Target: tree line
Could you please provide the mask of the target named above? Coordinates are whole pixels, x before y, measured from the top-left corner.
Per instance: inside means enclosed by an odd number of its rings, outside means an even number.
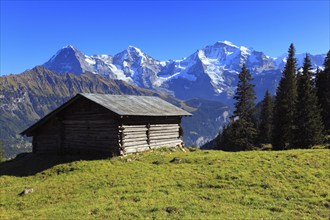
[[[234,151],[251,150],[261,148],[267,144],[271,144],[273,150],[281,150],[299,148],[311,148],[316,145],[323,144],[330,133],[330,52],[329,50],[324,62],[324,68],[313,71],[310,59],[307,53],[304,59],[303,67],[298,69],[294,45],[291,44],[288,51],[287,61],[282,73],[282,77],[277,88],[275,97],[271,96],[268,90],[266,92],[262,102],[260,114],[256,114],[255,92],[251,74],[244,64],[239,75],[239,80],[235,96],[235,109],[230,121],[223,129],[216,139],[217,148],[221,150]]]

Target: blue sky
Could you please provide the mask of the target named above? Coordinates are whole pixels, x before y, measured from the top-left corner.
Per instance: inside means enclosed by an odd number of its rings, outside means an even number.
[[[286,52],[291,42],[295,44],[297,53],[309,52],[313,54],[325,53],[329,50],[330,8],[328,0],[320,1],[105,1],[62,1],[33,1],[1,0],[1,64],[0,75],[12,73],[19,73],[25,70],[44,63],[63,46],[71,44],[78,48],[87,55],[100,54],[116,54],[131,45],[141,48],[144,52],[158,60],[177,59],[190,55],[198,49],[219,41],[228,40],[237,45],[242,45],[262,51],[271,56],[278,56]]]

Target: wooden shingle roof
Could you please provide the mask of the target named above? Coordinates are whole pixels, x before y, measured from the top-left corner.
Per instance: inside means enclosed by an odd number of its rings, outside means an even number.
[[[191,114],[165,101],[160,98],[153,96],[143,96],[121,95],[97,94],[81,93],[80,95],[100,105],[121,116],[127,116],[131,115],[138,116],[190,116]]]

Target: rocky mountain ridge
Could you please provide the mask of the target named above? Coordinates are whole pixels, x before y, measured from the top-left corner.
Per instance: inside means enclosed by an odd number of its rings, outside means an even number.
[[[73,73],[78,75],[86,72],[90,72],[104,76],[109,78],[122,80],[132,85],[164,92],[171,94],[180,99],[188,99],[198,97],[210,100],[216,100],[230,103],[236,87],[237,81],[237,77],[241,69],[242,64],[245,63],[252,74],[256,85],[257,97],[259,100],[263,96],[266,89],[269,89],[274,95],[279,78],[286,61],[285,54],[276,58],[272,58],[263,53],[244,46],[237,46],[228,41],[219,41],[212,45],[209,45],[197,51],[189,56],[181,60],[177,60],[159,61],[144,53],[141,49],[131,46],[125,50],[115,55],[99,55],[87,56],[71,45],[65,47],[60,50],[48,61],[43,66],[57,73]],[[325,54],[323,55],[310,55],[314,67],[322,66],[324,60]],[[304,54],[297,54],[298,67],[302,65]]]

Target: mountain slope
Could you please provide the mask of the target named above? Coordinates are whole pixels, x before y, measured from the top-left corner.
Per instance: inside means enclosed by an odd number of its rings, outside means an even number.
[[[71,74],[64,73],[60,75],[54,73],[43,67],[39,66],[23,73],[18,75],[0,76],[0,98],[1,102],[0,109],[0,138],[3,142],[7,156],[11,156],[19,152],[26,151],[30,146],[29,139],[22,138],[18,133],[32,124],[49,112],[57,107],[78,93],[96,93],[119,94],[146,95],[160,95],[151,91],[133,86],[120,80],[110,80],[95,74],[88,73],[82,74],[78,76]]]
[[[189,111],[193,114],[191,117],[187,117],[183,118],[182,122],[182,126],[184,131],[184,142],[186,146],[194,146],[199,147],[209,141],[213,139],[218,135],[220,130],[224,124],[228,123],[231,112],[228,106],[220,102],[212,101],[196,98],[188,100],[184,101],[185,105],[195,108]]]
[[[193,113],[193,117],[185,118],[182,125],[186,133],[184,137],[184,142],[188,145],[192,145],[199,146],[207,140],[214,138],[217,134],[219,128],[223,125],[224,121],[218,118],[226,111],[228,111],[228,107],[221,103],[202,100],[181,101],[170,96],[134,86],[126,83],[120,80],[114,80],[106,78],[96,74],[88,73],[77,75],[65,73],[59,74],[54,73],[44,67],[40,66],[18,75],[12,75],[0,77],[0,138],[4,143],[6,156],[12,156],[17,153],[26,151],[30,149],[30,139],[21,137],[19,133],[48,113],[78,93],[95,93],[118,94],[147,95],[159,96],[175,105]],[[204,123],[207,121],[211,123]]]

